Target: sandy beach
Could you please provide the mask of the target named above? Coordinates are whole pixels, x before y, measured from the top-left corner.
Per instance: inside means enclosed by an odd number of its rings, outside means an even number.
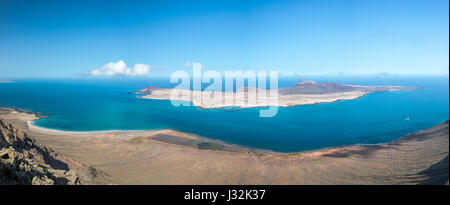
[[[350,146],[298,153],[271,153],[241,149],[237,147],[205,140],[200,137],[172,130],[142,131],[69,132],[45,129],[34,126],[30,122],[37,119],[36,115],[17,111],[9,108],[1,108],[0,117],[18,128],[23,130],[39,142],[54,149],[64,159],[69,159],[68,166],[80,175],[82,184],[445,184],[448,180],[449,131],[447,122],[427,130],[406,136],[391,143],[368,146]],[[91,170],[95,170],[94,176]]]

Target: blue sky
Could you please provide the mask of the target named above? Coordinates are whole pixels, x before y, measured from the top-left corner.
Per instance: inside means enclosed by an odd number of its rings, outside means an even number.
[[[72,77],[98,69],[107,63],[122,60],[130,69],[136,64],[150,65],[149,77],[169,76],[174,70],[188,69],[182,65],[188,62],[202,62],[207,70],[233,70],[238,69],[277,70],[284,75],[325,75],[336,74],[355,75],[385,73],[405,75],[440,75],[448,73],[449,57],[449,0],[311,0],[277,1],[258,0],[252,1],[88,1],[39,1],[1,0],[0,5],[0,77]]]

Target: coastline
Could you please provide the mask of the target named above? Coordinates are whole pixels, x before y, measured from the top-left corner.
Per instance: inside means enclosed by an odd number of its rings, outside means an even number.
[[[213,143],[236,150],[253,153],[266,154],[291,155],[296,154],[307,154],[317,152],[322,152],[324,153],[341,149],[345,149],[359,147],[370,147],[382,145],[386,145],[400,141],[415,133],[423,131],[422,129],[416,132],[412,132],[408,134],[387,142],[368,144],[359,143],[321,148],[301,151],[281,152],[272,150],[255,148],[226,142],[219,140],[177,130],[171,128],[167,129],[143,130],[110,130],[88,131],[70,131],[47,128],[39,126],[34,124],[35,121],[42,118],[40,115],[35,113],[24,111],[18,108],[0,107],[0,109],[12,109],[16,112],[23,113],[35,116],[36,119],[26,120],[27,127],[32,131],[49,134],[66,135],[74,135],[82,137],[87,137],[95,135],[106,135],[110,134],[115,135],[121,135],[125,139],[132,138],[137,135],[146,135],[150,136],[169,133],[174,136],[178,137],[195,139],[202,143],[207,142]],[[446,122],[442,122],[434,126],[436,126]],[[166,143],[172,145],[171,143]]]
[[[82,137],[88,137],[94,135],[105,135],[109,134],[118,135],[123,134],[123,139],[134,138],[129,135],[144,135],[151,136],[161,134],[165,134],[169,133],[174,136],[182,138],[188,138],[198,140],[202,143],[208,142],[218,144],[227,147],[235,149],[250,152],[257,153],[290,154],[283,152],[278,152],[270,150],[261,149],[243,146],[241,145],[229,143],[222,141],[201,136],[195,134],[189,133],[184,132],[173,129],[142,130],[114,130],[92,131],[69,131],[53,129],[41,127],[34,124],[34,120],[30,120],[25,122],[31,131],[50,134],[65,135],[76,135]]]
[[[63,135],[75,135],[81,137],[88,137],[98,135],[106,135],[110,134],[115,135],[121,135],[123,139],[129,139],[134,137],[138,135],[144,135],[151,136],[161,134],[167,134],[169,133],[174,136],[182,138],[188,138],[197,140],[202,143],[208,142],[220,145],[230,149],[237,150],[246,152],[259,153],[273,153],[282,154],[286,152],[278,152],[270,150],[261,149],[243,146],[241,145],[229,143],[222,141],[201,136],[191,133],[184,132],[173,129],[166,129],[144,130],[111,130],[89,131],[70,131],[47,128],[39,126],[34,124],[35,121],[41,118],[40,116],[34,113],[23,111],[17,108],[0,107],[0,109],[11,109],[18,113],[22,113],[27,114],[34,117],[25,121],[27,127],[31,131],[48,134]]]
[[[230,106],[210,106],[194,105],[192,101],[184,99],[181,100],[177,99],[177,101],[187,102],[191,104],[193,106],[197,107],[202,110],[215,109],[226,109],[237,108],[232,110],[233,111],[237,111],[245,109],[258,108],[278,107],[283,108],[287,108],[306,105],[315,105],[319,104],[332,103],[349,100],[356,100],[368,95],[372,93],[364,93],[364,94],[357,96],[352,97],[354,98],[348,99],[333,99],[332,101],[322,102],[312,102],[301,104],[280,105],[273,105],[275,106],[269,105],[255,105],[246,107],[244,106],[238,106],[234,105]],[[153,98],[147,95],[138,94],[140,95],[135,98],[154,100],[166,100],[170,101],[170,99],[157,98]],[[132,93],[130,94],[134,94],[136,93]]]
[[[408,91],[421,89],[417,87],[397,86],[373,86],[345,85],[334,83],[317,83],[309,80],[298,83],[291,87],[281,88],[273,90],[268,90],[251,87],[244,87],[234,91],[202,91],[178,89],[160,88],[151,86],[129,94],[139,95],[136,98],[159,100],[173,100],[190,102],[194,106],[204,109],[218,109],[223,108],[238,107],[242,109],[250,108],[273,107],[289,107],[305,105],[309,105],[323,103],[331,103],[343,100],[351,100],[358,99],[368,94],[381,92],[404,91]]]
[[[216,102],[217,100],[213,99],[210,101],[205,101],[201,98],[196,98],[191,96],[201,96],[203,95],[208,96],[212,95],[212,92],[208,92],[188,91],[189,95],[183,95],[180,97],[175,99],[171,99],[170,94],[172,89],[153,90],[151,94],[137,96],[136,98],[156,100],[170,100],[185,101],[190,103],[194,106],[204,109],[216,109],[234,107],[239,107],[240,109],[274,107],[291,107],[305,105],[310,105],[322,103],[332,103],[344,100],[354,100],[362,97],[370,93],[359,91],[345,92],[341,93],[319,94],[305,94],[287,95],[279,94],[276,98],[272,97],[256,98],[249,99],[244,96],[246,92],[238,93],[222,93],[224,99],[230,96],[226,95],[236,95],[230,98],[234,100],[232,104],[226,104],[223,100],[220,102]],[[235,101],[240,101],[243,103],[238,103]],[[248,102],[250,101],[254,102],[254,104]]]
[[[355,145],[292,153],[279,153],[253,152],[216,144],[196,145],[202,142],[198,137],[171,130],[165,130],[157,133],[133,131],[66,132],[41,130],[28,126],[33,119],[37,119],[36,115],[19,112],[9,109],[0,109],[0,117],[17,128],[25,132],[42,144],[55,150],[61,158],[68,159],[67,165],[80,175],[83,184],[419,184],[445,184],[448,180],[448,155],[449,149],[448,122],[398,139],[392,142],[374,145]]]

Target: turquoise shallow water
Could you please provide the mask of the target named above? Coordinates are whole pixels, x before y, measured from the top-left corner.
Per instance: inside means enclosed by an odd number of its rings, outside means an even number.
[[[128,93],[147,86],[172,87],[166,79],[18,79],[11,83],[0,83],[0,106],[18,108],[32,112],[37,112],[51,117],[36,121],[36,125],[48,128],[73,131],[116,130],[138,130],[170,128],[200,135],[205,137],[248,147],[283,152],[301,151],[354,144],[369,144],[389,142],[407,134],[431,127],[447,120],[449,116],[449,96],[448,77],[430,77],[424,78],[412,77],[390,78],[341,79],[321,78],[313,79],[320,82],[333,82],[364,85],[395,85],[418,86],[424,89],[413,91],[390,92],[370,94],[359,99],[322,104],[280,108],[275,118],[258,118],[258,108],[229,112],[217,109],[209,110],[202,110],[195,107],[173,107],[168,100],[152,100],[140,99]],[[280,79],[280,87],[290,86],[299,79]]]

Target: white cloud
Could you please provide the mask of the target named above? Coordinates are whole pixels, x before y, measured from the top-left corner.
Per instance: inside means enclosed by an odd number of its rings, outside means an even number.
[[[150,70],[151,67],[149,65],[141,64],[135,64],[133,71],[133,74],[137,76],[142,76],[147,75]]]
[[[115,62],[110,62],[100,68],[90,71],[90,75],[97,76],[146,76],[150,70],[151,66],[144,64],[135,64],[133,68],[128,68],[125,63],[124,61],[120,60],[120,61],[113,63]]]
[[[187,67],[192,67],[192,64],[188,61],[182,66]]]

